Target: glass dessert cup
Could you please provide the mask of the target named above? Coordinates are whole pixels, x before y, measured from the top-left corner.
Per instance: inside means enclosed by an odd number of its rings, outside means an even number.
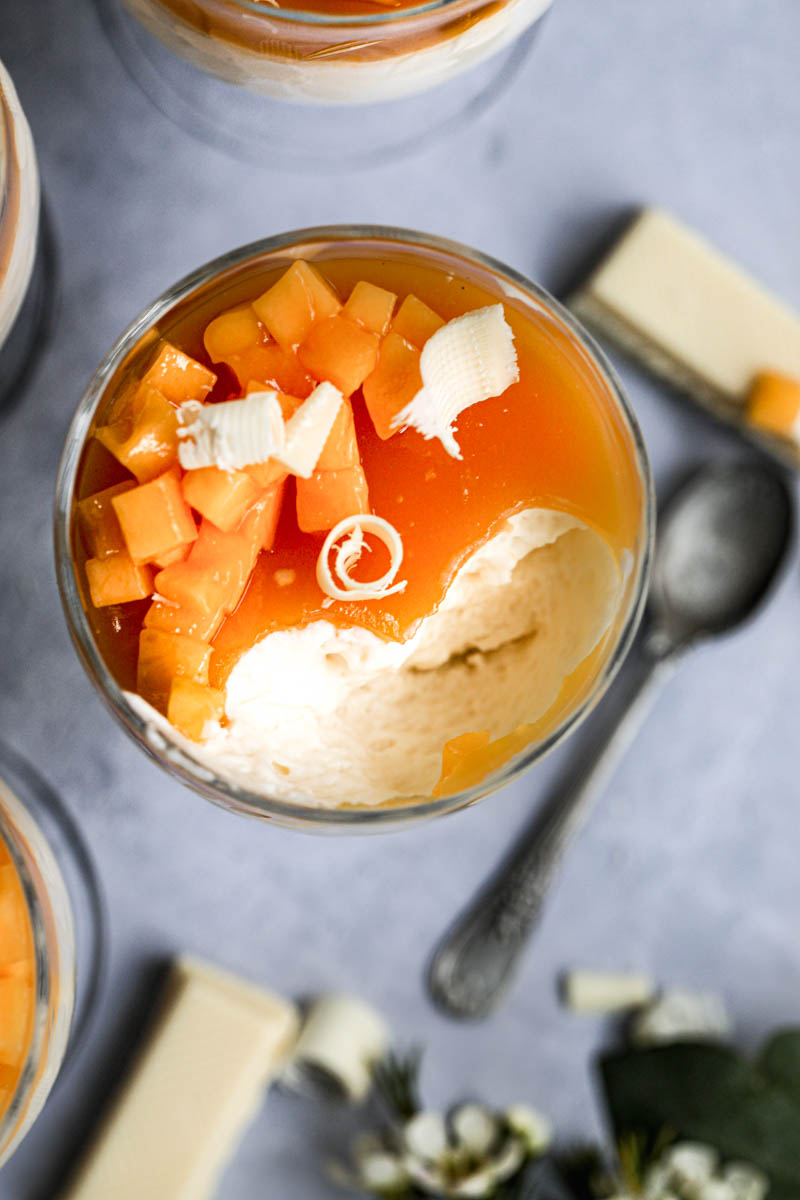
[[[395,9],[355,0],[350,12],[337,0],[315,0],[324,11],[274,7],[252,0],[95,0],[106,32],[128,73],[161,111],[192,133],[247,159],[263,163],[265,151],[296,167],[318,170],[320,163],[335,168],[411,152],[485,108],[510,84],[529,51],[535,28],[553,0],[439,0]]]
[[[372,227],[332,227],[291,233],[240,249],[201,268],[163,295],[132,324],[100,366],[78,408],[66,442],[56,491],[55,542],[57,573],[67,620],[76,649],[95,686],[127,731],[164,768],[222,807],[294,827],[324,830],[390,827],[457,810],[497,790],[536,762],[578,724],[601,697],[627,652],[644,604],[652,546],[654,515],[650,473],[641,437],[628,403],[601,352],[564,309],[541,289],[507,267],[462,246],[416,232]],[[519,328],[536,327],[557,349],[558,358],[579,376],[599,404],[598,429],[617,446],[619,472],[625,479],[626,512],[624,537],[616,548],[620,584],[610,624],[592,651],[575,668],[539,722],[526,728],[526,737],[487,776],[449,793],[447,787],[436,795],[402,796],[374,807],[348,806],[325,808],[273,798],[224,778],[160,723],[150,721],[120,683],[101,648],[82,582],[76,523],[76,494],[92,429],[121,385],[151,353],[158,337],[211,318],[245,298],[251,298],[300,257],[323,269],[341,263],[401,263],[449,280],[465,281],[480,296],[500,301]]]
[[[29,364],[45,323],[48,309],[48,295],[53,289],[45,286],[49,248],[49,232],[45,226],[40,196],[40,184],[33,139],[12,81],[5,68],[0,61],[0,403],[11,400]]]
[[[30,785],[11,758],[0,762],[0,877],[5,879],[2,890],[4,942],[0,948],[6,961],[0,963],[0,992],[4,1001],[3,1057],[12,1057],[7,1043],[12,1026],[16,1033],[14,1061],[0,1063],[0,1166],[9,1158],[39,1114],[64,1060],[75,1007],[76,975],[75,935],[73,912],[66,883],[49,841],[22,795],[30,796]],[[27,948],[22,952],[21,927],[28,929]],[[22,1005],[25,1009],[26,1033],[21,1033]]]

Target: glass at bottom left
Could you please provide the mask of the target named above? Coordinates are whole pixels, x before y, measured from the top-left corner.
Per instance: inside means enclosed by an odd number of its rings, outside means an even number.
[[[38,1116],[62,1065],[71,1028],[75,998],[75,939],[73,915],[66,884],[50,845],[33,815],[8,784],[0,777],[0,1167],[9,1158]]]

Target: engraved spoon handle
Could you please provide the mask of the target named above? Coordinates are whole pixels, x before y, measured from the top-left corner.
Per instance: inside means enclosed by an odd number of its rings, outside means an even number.
[[[477,895],[458,917],[435,952],[429,971],[429,987],[436,1003],[452,1015],[464,1018],[482,1018],[492,1010],[510,979],[517,960],[540,913],[556,869],[567,846],[584,825],[594,803],[635,738],[661,686],[675,669],[676,655],[668,654],[661,656],[647,655],[614,726],[599,742],[598,749],[579,764],[575,774],[554,795],[538,818],[528,827]]]

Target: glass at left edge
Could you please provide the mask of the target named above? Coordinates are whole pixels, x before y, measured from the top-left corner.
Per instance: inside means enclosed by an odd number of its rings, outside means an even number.
[[[31,963],[13,964],[24,980],[14,979],[11,966],[0,961],[0,981],[7,970],[11,1003],[18,1003],[21,986],[27,986],[26,1002],[29,1006],[25,1047],[19,1063],[2,1065],[7,1068],[7,1089],[0,1088],[0,1166],[11,1156],[38,1116],[63,1064],[73,1023],[76,991],[76,942],[73,912],[65,880],[50,844],[28,806],[6,780],[6,773],[0,764],[0,850],[6,869],[13,873],[12,888],[21,901],[31,935]]]

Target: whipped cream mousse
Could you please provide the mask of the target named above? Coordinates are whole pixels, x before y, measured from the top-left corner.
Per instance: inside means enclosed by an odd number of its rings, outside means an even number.
[[[40,184],[33,139],[12,81],[5,67],[0,61],[0,351],[8,338],[18,317],[31,281],[36,257],[40,210]]]
[[[166,46],[206,72],[269,97],[292,102],[351,105],[396,100],[441,84],[501,51],[541,18],[553,0],[450,0],[431,12],[416,13],[414,4],[381,0],[314,0],[277,7],[264,3],[263,13],[223,0],[124,0],[127,7],[143,26]]]
[[[376,806],[395,799],[446,795],[479,781],[552,730],[580,699],[621,607],[629,549],[637,539],[642,498],[626,432],[575,354],[573,336],[544,310],[539,318],[417,253],[349,258],[341,252],[314,264],[298,259],[232,297],[230,292],[172,329],[162,321],[145,354],[101,402],[84,452],[77,487],[75,561],[96,643],[131,706],[147,723],[152,744],[185,754],[219,778],[271,799],[314,806]]]

